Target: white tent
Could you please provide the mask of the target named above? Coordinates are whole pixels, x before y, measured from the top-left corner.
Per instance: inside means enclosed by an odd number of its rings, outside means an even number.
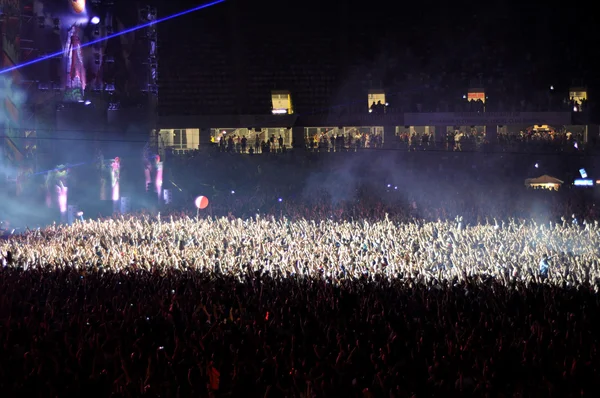
[[[556,190],[557,191],[564,182],[554,177],[548,175],[544,175],[537,178],[531,178],[525,180],[525,186],[529,188],[540,189]]]

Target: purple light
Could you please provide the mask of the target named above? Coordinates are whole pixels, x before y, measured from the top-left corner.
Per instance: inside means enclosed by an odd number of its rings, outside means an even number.
[[[162,162],[158,162],[156,166],[157,166],[156,176],[155,183],[156,191],[158,195],[159,201],[160,199],[162,190],[163,180],[163,164]]]
[[[111,165],[111,170],[112,190],[112,200],[116,202],[120,199],[120,160],[117,156],[113,161]]]
[[[100,18],[96,16],[95,16],[91,18],[90,22],[94,25],[95,25],[99,24],[100,20]]]
[[[56,187],[57,189],[58,201],[60,213],[63,214],[67,212],[67,202],[68,188],[61,184],[61,185]]]
[[[209,3],[205,4],[162,18],[115,33],[86,43],[79,46],[79,48],[83,48],[129,33],[172,19],[198,11],[224,2],[226,0],[216,0]],[[7,68],[0,70],[0,75],[9,72],[19,69],[23,67],[38,63],[51,58],[59,57],[63,55],[63,50],[26,62]]]
[[[282,202],[282,198],[280,198],[279,197],[278,202]]]

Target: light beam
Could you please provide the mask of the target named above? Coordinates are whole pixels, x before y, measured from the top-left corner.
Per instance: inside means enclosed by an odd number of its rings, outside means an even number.
[[[83,48],[129,33],[160,23],[210,7],[217,4],[225,2],[225,0],[217,0],[165,17],[140,25],[94,40],[86,43],[79,46],[79,48]],[[7,68],[0,70],[0,75],[19,69],[23,67],[38,63],[51,58],[59,57],[63,55],[63,50],[51,54]]]

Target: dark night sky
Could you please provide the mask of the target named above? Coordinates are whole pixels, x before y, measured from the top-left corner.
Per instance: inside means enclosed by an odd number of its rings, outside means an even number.
[[[510,79],[516,84],[526,83],[538,88],[550,84],[566,88],[577,78],[592,88],[596,83],[598,36],[591,8],[545,7],[527,2],[515,3],[494,0],[487,2],[443,2],[427,0],[391,7],[389,2],[361,2],[346,0],[317,1],[229,0],[224,3],[163,24],[159,28],[160,42],[161,90],[166,101],[179,90],[176,81],[187,80],[186,86],[190,91],[196,83],[205,98],[212,95],[215,103],[235,93],[236,99],[242,93],[248,96],[242,103],[251,103],[256,95],[252,90],[270,79],[270,89],[295,89],[301,97],[311,84],[329,87],[322,94],[324,104],[330,96],[340,95],[340,87],[348,86],[370,74],[385,87],[393,85],[398,76],[425,70],[430,74],[443,69],[453,73],[463,72],[473,77],[479,76]],[[159,14],[163,15],[202,3],[198,1],[180,0],[159,5]],[[317,75],[312,83],[297,83],[297,75]],[[201,83],[202,76],[211,76],[213,83]],[[230,84],[229,88],[217,87],[219,79]],[[245,111],[231,102],[232,111]],[[316,98],[314,93],[305,97]]]

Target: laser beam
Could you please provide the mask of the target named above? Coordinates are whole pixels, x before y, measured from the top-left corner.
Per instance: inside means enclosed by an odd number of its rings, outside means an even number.
[[[129,33],[160,23],[182,16],[225,2],[225,0],[216,0],[211,2],[165,17],[140,25],[94,40],[86,43],[79,46],[79,48],[83,48]],[[34,64],[53,58],[58,57],[63,55],[63,50],[51,54],[7,68],[0,70],[0,75]]]

